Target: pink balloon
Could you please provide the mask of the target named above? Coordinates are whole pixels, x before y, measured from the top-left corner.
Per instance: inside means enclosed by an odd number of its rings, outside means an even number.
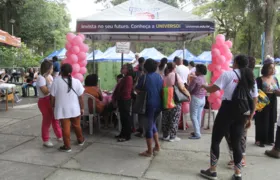
[[[74,45],[78,45],[82,44],[82,38],[79,36],[77,36],[70,42]]]
[[[80,66],[77,62],[76,64],[72,64],[73,74],[74,72],[74,74],[79,72],[80,70]]]
[[[215,98],[219,98],[221,95],[222,94],[218,91],[217,91],[213,93],[212,93]]]
[[[65,46],[66,49],[69,50],[73,47],[72,46],[70,42],[67,42]]]
[[[87,61],[85,59],[84,61],[80,61],[79,63],[80,67],[86,67],[87,63]]]
[[[221,34],[218,34],[216,37],[216,42],[219,46],[220,45],[225,43],[225,36]]]
[[[82,38],[82,42],[83,40],[84,42],[85,38],[84,34],[80,34],[79,32],[78,36]]]
[[[227,61],[232,60],[233,55],[232,55],[231,51],[229,54],[228,52],[225,56]]]
[[[215,65],[214,70],[215,71],[220,71],[221,69],[221,65]]]
[[[216,48],[212,49],[212,53],[211,51],[212,56],[220,56],[220,54],[221,54],[219,49]]]
[[[84,74],[86,74],[87,70],[87,68],[85,67],[81,67],[79,73]]]
[[[230,40],[228,40],[224,43],[229,47],[227,48],[232,48],[233,44]]]
[[[79,61],[83,61],[86,60],[86,53],[82,52],[81,51],[78,55]]]
[[[69,42],[70,42],[77,36],[75,34],[71,33],[67,33],[66,37]]]
[[[218,110],[220,108],[221,104],[213,103],[211,106],[212,109],[214,110]]]
[[[226,58],[222,55],[220,55],[217,60],[218,64],[222,65],[221,66],[226,62]]]
[[[78,46],[74,46],[71,48],[71,52],[74,54],[78,54],[80,52],[80,48]]]
[[[72,65],[73,64],[74,64],[78,62],[78,58],[77,55],[73,54],[71,54],[69,58],[69,59]]]
[[[81,81],[82,83],[84,79],[84,78],[82,74],[78,73],[77,73],[73,75],[73,77]]]
[[[68,50],[66,53],[66,57],[69,58],[70,58],[70,57],[72,54],[71,50]]]
[[[81,51],[86,53],[86,51],[87,53],[89,49],[88,45],[84,44],[80,46]]]
[[[212,72],[213,70],[214,72],[214,64],[209,64],[208,66],[208,70]]]
[[[215,98],[211,93],[209,97],[208,96],[208,101],[211,102],[213,102]]]

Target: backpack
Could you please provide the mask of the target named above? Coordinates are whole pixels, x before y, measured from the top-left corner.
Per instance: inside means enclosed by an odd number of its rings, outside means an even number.
[[[234,71],[237,76],[239,80],[239,82],[233,93],[232,100],[234,104],[234,107],[236,111],[239,114],[248,116],[251,115],[251,114],[253,110],[253,99],[250,93],[250,90],[246,87],[241,84],[241,80],[238,74]]]

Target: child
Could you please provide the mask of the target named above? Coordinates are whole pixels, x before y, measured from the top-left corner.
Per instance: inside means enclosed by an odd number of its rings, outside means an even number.
[[[51,102],[54,108],[54,112],[55,118],[61,121],[63,136],[64,145],[58,149],[61,151],[66,152],[71,152],[70,139],[70,134],[71,124],[75,131],[76,136],[78,141],[78,145],[83,146],[85,141],[85,140],[82,134],[82,130],[80,124],[80,116],[83,115],[84,109],[83,104],[83,100],[82,96],[84,92],[84,88],[79,80],[71,77],[72,70],[72,66],[69,64],[63,64],[61,68],[61,76],[57,77],[54,82],[51,89]]]
[[[41,65],[40,71],[40,75],[38,77],[36,85],[39,97],[38,104],[38,106],[41,112],[43,117],[42,122],[42,129],[41,127],[43,144],[46,147],[53,147],[53,143],[49,140],[49,129],[52,124],[52,126],[56,136],[59,141],[62,141],[62,135],[61,128],[59,122],[59,121],[54,118],[54,115],[50,101],[50,88],[52,84],[53,80],[52,76],[51,75],[53,67],[52,63],[48,61],[44,61]]]

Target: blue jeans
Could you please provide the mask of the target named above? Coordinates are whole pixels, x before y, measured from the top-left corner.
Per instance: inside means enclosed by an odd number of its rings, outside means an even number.
[[[148,139],[152,138],[154,135],[154,134],[158,132],[156,125],[156,120],[159,114],[160,114],[160,110],[159,110],[155,108],[149,108],[147,107],[145,116],[147,117],[142,120],[144,120],[143,124],[144,122],[145,133],[145,137]]]
[[[202,114],[204,106],[205,106],[205,98],[199,98],[193,95],[191,96],[190,111],[190,116],[193,124],[195,136],[200,137],[201,137],[200,129],[201,123]]]

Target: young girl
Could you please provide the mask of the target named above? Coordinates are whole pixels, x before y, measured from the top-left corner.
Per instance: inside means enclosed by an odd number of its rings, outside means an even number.
[[[38,106],[42,114],[43,118],[42,123],[42,127],[41,132],[42,130],[42,135],[43,145],[47,147],[53,147],[53,143],[49,140],[49,130],[51,123],[54,130],[55,134],[58,139],[58,140],[62,141],[62,135],[61,128],[59,124],[59,121],[54,118],[54,115],[50,101],[50,88],[52,84],[53,80],[51,74],[53,70],[53,68],[52,63],[48,61],[44,61],[41,65],[40,71],[40,75],[38,77],[36,86],[39,94]]]
[[[78,141],[78,145],[82,146],[84,144],[85,140],[82,134],[80,123],[80,116],[83,114],[84,110],[83,104],[83,100],[82,96],[84,92],[84,89],[80,81],[76,79],[71,77],[72,70],[72,66],[69,64],[63,64],[61,68],[61,76],[57,77],[54,82],[51,89],[51,103],[54,108],[54,112],[55,118],[61,121],[63,136],[64,145],[58,149],[61,151],[66,152],[71,152],[70,139],[70,134],[71,124],[75,131],[76,136]]]

